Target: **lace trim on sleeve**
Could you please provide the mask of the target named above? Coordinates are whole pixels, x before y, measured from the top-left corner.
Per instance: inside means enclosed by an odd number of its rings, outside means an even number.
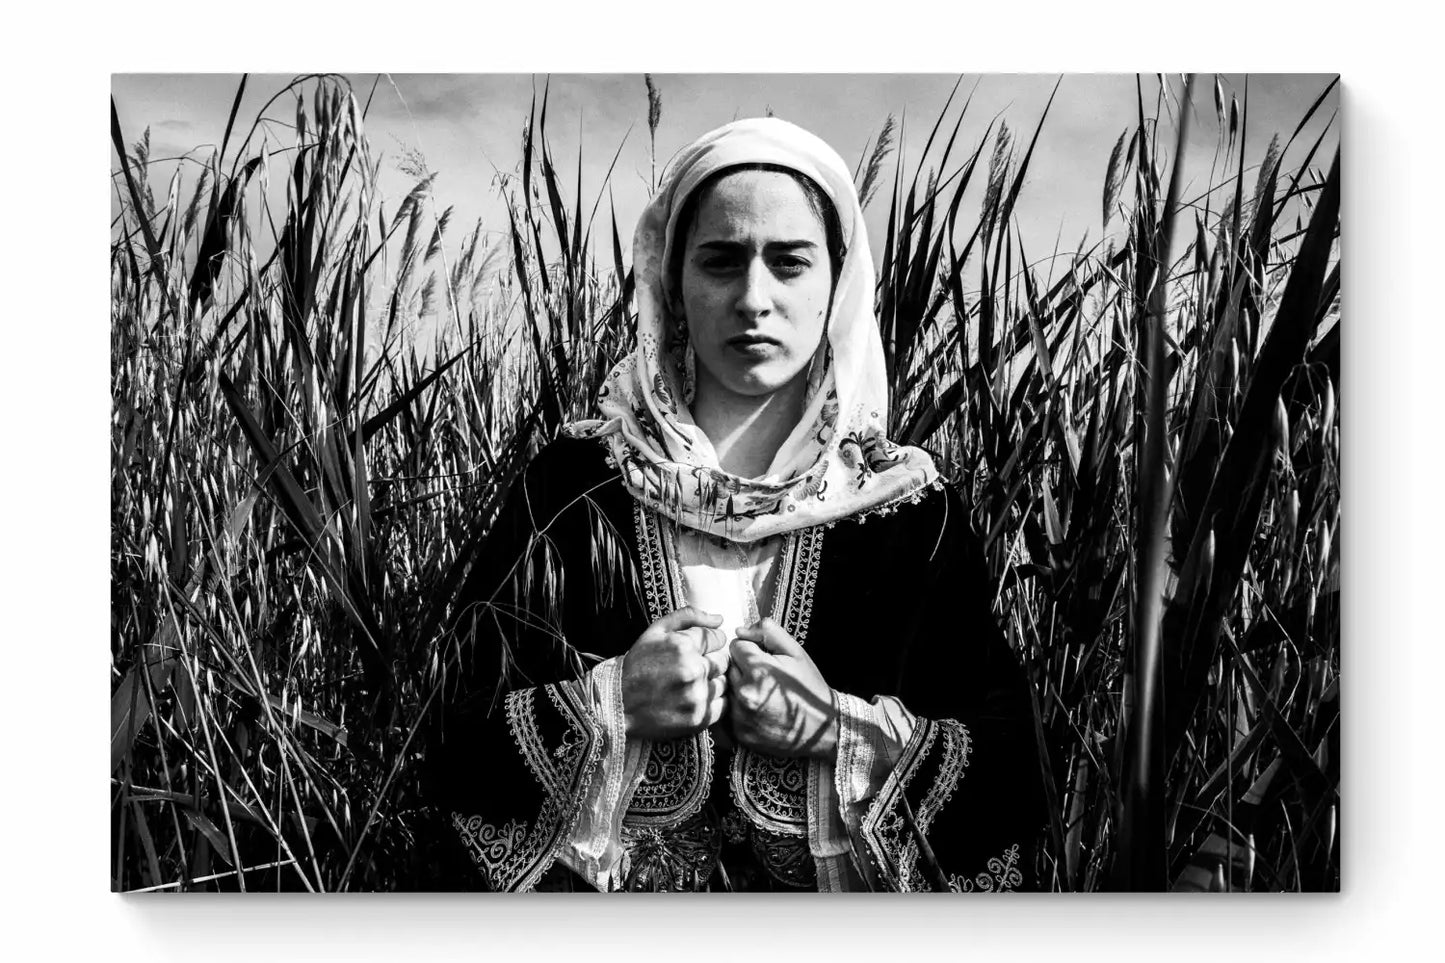
[[[622,656],[604,661],[589,673],[593,700],[593,710],[602,730],[604,746],[598,771],[584,793],[580,817],[570,838],[561,848],[558,859],[600,891],[615,888],[614,879],[621,856],[621,821],[638,776],[645,747],[640,740],[627,741],[621,685]]]
[[[834,764],[820,760],[810,760],[808,764],[807,800],[808,804],[807,820],[809,849],[814,861],[817,887],[820,892],[840,892],[855,888],[850,885],[848,859],[851,848],[847,829],[844,822],[835,788]]]
[[[858,833],[868,803],[873,797],[878,784],[875,775],[875,763],[880,754],[879,731],[872,704],[858,697],[838,692],[837,697],[840,719],[836,766],[834,776],[837,799],[844,822],[850,832]]]

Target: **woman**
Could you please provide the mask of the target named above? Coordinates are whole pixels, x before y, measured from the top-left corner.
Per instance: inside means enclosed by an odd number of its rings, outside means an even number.
[[[872,310],[875,279],[858,199],[845,164],[821,139],[776,118],[741,120],[707,134],[679,154],[635,231],[638,343],[599,392],[600,419],[575,424],[537,456],[511,494],[464,596],[456,640],[465,671],[429,755],[433,797],[488,888],[928,890],[1015,889],[1032,885],[1032,844],[1041,823],[1040,782],[1027,683],[990,613],[990,582],[960,494],[942,483],[929,454],[887,440],[887,392],[880,335]]]

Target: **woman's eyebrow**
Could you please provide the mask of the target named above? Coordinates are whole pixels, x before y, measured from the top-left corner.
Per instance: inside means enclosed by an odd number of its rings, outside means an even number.
[[[751,245],[744,242],[719,239],[699,243],[696,248],[703,250],[731,252],[748,249]],[[814,249],[818,248],[818,244],[812,240],[800,239],[798,240],[783,240],[769,241],[764,244],[764,248],[768,250],[785,250]]]

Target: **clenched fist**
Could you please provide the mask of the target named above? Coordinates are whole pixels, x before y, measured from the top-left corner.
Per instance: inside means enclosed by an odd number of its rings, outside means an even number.
[[[714,724],[723,716],[726,706],[725,692],[729,653],[727,641],[718,629],[723,618],[685,606],[652,623],[625,654],[622,675],[623,700],[628,736],[649,740],[667,740],[691,735]]]
[[[730,714],[733,731],[738,741],[750,749],[778,757],[806,757],[830,761],[835,757],[839,731],[839,714],[834,693],[802,646],[770,618],[740,629],[731,644],[732,664],[728,669]]]

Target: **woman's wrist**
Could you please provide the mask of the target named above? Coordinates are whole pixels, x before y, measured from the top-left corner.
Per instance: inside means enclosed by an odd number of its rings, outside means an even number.
[[[828,721],[822,728],[810,747],[809,757],[825,762],[832,762],[836,758],[841,729],[841,714],[839,710],[839,699],[836,691],[831,691],[831,704]]]

